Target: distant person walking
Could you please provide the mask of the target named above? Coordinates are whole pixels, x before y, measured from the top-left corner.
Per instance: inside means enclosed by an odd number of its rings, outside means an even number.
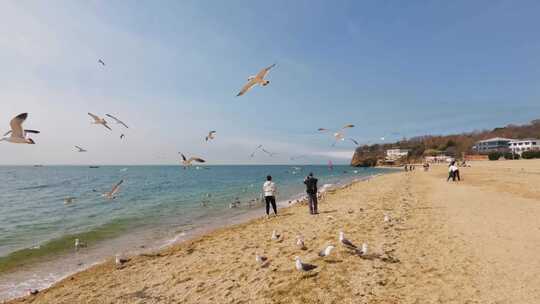
[[[448,168],[448,172],[449,174],[447,179],[447,183],[450,179],[455,180],[454,174],[453,167],[454,162],[451,162]]]
[[[456,177],[459,182],[460,180],[460,175],[459,168],[457,164],[458,163],[454,163],[453,169],[454,171],[453,176],[454,174],[454,181],[455,181]]]
[[[268,218],[270,214],[270,204],[272,207],[275,215],[277,215],[277,211],[275,195],[277,191],[277,189],[275,184],[272,180],[272,178],[269,174],[266,179],[268,180],[263,184],[263,192],[266,205],[266,214]]]
[[[313,214],[318,214],[318,210],[317,191],[318,193],[317,185],[318,179],[317,179],[313,177],[313,173],[309,173],[309,175],[305,178],[304,183],[306,186],[306,192],[308,196],[308,201],[310,214],[315,215]]]

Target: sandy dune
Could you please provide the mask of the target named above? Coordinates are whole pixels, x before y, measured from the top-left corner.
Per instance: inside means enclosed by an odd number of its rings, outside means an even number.
[[[35,296],[14,300],[8,303],[540,303],[540,161],[475,162],[471,168],[461,168],[463,180],[459,183],[446,183],[446,167],[440,166],[427,173],[419,170],[381,176],[366,182],[360,182],[326,197],[320,206],[321,215],[310,217],[306,206],[296,206],[281,210],[281,216],[269,220],[259,219],[219,230],[152,255],[135,256],[121,269],[114,269],[113,260],[69,277]],[[373,255],[371,259],[364,259],[337,244],[340,229],[355,243],[368,242]],[[299,274],[294,267],[295,255],[319,267],[311,273]],[[316,254],[329,243],[338,246],[329,258],[320,258]],[[300,250],[294,245],[296,234],[303,234],[308,250]],[[255,261],[255,252],[269,257],[269,264],[261,267]],[[281,241],[271,241],[272,229],[284,235]],[[384,212],[391,216],[391,223],[383,223]]]

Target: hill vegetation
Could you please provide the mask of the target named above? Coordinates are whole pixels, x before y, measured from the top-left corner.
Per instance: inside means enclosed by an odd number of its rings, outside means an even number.
[[[540,138],[540,119],[536,119],[527,124],[521,125],[515,125],[511,124],[504,127],[498,127],[491,130],[475,131],[467,133],[447,135],[427,135],[414,137],[409,139],[405,138],[394,143],[358,146],[351,162],[352,166],[371,166],[376,165],[377,161],[385,158],[386,149],[398,148],[410,150],[409,157],[405,160],[409,162],[421,160],[424,156],[430,156],[442,154],[459,158],[461,157],[462,153],[469,154],[475,154],[472,150],[473,145],[478,141],[496,137],[500,137],[516,139],[533,138]]]

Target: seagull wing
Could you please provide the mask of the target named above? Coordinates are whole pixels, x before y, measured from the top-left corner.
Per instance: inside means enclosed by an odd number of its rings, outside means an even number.
[[[101,118],[96,115],[89,112],[88,111],[88,115],[92,117],[96,122],[100,120],[100,119]]]
[[[349,140],[351,140],[354,144],[359,145],[359,142],[352,138],[349,138]]]
[[[41,132],[37,130],[29,130],[27,129],[23,131],[26,133],[31,133],[38,134]]]
[[[120,186],[123,182],[123,180],[121,180],[116,184],[115,184],[109,193],[110,193],[110,196],[114,196],[120,189]]]
[[[196,157],[193,157],[189,158],[188,162],[192,162],[193,161],[201,163],[205,163],[206,161],[204,159]]]
[[[252,79],[246,83],[239,93],[235,96],[241,96],[243,95],[249,90],[256,84],[256,81],[254,77],[253,79]]]
[[[317,130],[317,131],[322,132],[328,132],[331,130],[324,128],[320,128],[318,129]]]
[[[107,114],[105,115],[111,118],[116,121],[116,123],[120,124],[127,128],[129,128],[124,122],[113,116],[109,114]]]
[[[255,77],[255,78],[259,79],[263,79],[265,77],[269,70],[273,68],[276,64],[273,64],[261,70]]]
[[[3,136],[6,136],[12,133],[12,131],[10,130],[6,132]]]
[[[22,127],[22,125],[27,118],[28,117],[28,113],[22,113],[17,116],[11,120],[10,125],[13,138],[14,137],[24,137],[24,133]]]
[[[187,159],[184,154],[180,153],[183,161],[187,161]]]
[[[76,148],[80,151],[84,150],[84,149],[80,147],[75,145],[74,147]]]
[[[342,129],[348,128],[352,128],[355,126],[353,124],[349,124],[344,126],[343,125]]]
[[[352,243],[352,242],[347,239],[343,239],[342,242],[342,244],[348,247],[355,248],[357,248],[357,246]]]
[[[112,129],[108,126],[106,122],[102,124],[104,127],[112,131]]]

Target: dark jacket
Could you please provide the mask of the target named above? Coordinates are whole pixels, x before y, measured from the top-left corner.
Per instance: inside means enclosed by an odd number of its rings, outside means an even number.
[[[309,194],[317,194],[317,184],[318,180],[315,178],[311,177],[307,177],[304,181],[304,183],[306,186],[306,192]]]

